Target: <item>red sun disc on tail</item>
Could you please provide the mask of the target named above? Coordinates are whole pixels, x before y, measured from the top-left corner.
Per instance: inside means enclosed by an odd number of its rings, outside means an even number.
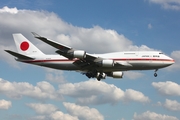
[[[22,51],[26,51],[29,47],[29,43],[25,41],[20,44],[20,48]]]

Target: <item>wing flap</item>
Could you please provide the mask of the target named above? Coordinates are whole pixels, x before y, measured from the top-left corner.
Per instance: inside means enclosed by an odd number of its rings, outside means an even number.
[[[14,52],[9,50],[5,50],[5,51],[14,56],[18,58],[19,59],[28,60],[30,60],[35,59],[30,57]]]

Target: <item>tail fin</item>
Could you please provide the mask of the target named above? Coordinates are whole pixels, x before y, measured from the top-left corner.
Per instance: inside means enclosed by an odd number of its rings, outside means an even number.
[[[17,48],[18,52],[19,53],[23,55],[28,55],[32,56],[37,55],[44,55],[44,53],[42,52],[35,46],[26,38],[21,34],[19,33],[17,34],[13,34],[13,37]]]

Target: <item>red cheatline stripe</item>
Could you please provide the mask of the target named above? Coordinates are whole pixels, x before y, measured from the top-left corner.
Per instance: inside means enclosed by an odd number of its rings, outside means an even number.
[[[121,59],[112,59],[115,60],[119,60],[120,62],[120,60],[124,61],[128,60],[126,61],[165,61],[174,62],[174,60],[168,59],[157,59],[151,58],[153,59],[149,58],[148,59],[144,58],[123,58]]]
[[[36,60],[24,61],[22,62],[33,63],[46,62],[74,62],[75,60],[61,59],[53,59],[55,60],[51,59],[53,60]]]
[[[168,59],[151,59],[137,58],[133,59],[135,58],[127,58],[129,59],[125,58],[120,58],[122,59],[114,59],[112,60],[119,61],[161,61],[170,62],[174,62],[174,60]],[[62,59],[52,59],[50,60],[37,60],[23,61],[24,62],[31,63],[46,62],[73,62],[77,60],[78,59],[74,60]]]

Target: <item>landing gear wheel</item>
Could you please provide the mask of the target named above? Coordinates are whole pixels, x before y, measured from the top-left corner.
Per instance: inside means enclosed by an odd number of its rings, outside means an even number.
[[[102,75],[99,75],[97,78],[98,81],[100,81],[102,77]]]
[[[157,77],[157,73],[154,73],[154,77]]]
[[[101,79],[105,79],[106,78],[106,74],[102,72],[97,72],[96,77],[99,82]]]

